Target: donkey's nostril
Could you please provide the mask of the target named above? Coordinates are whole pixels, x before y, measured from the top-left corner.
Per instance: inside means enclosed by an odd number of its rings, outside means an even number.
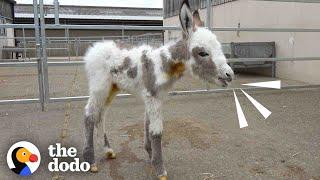
[[[226,80],[230,82],[232,81],[232,76],[228,73],[226,73],[226,78],[227,76]]]

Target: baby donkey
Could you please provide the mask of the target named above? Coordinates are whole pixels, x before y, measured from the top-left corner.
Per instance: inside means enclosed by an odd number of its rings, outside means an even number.
[[[167,173],[163,163],[161,139],[162,138],[163,122],[161,111],[161,100],[163,96],[172,85],[177,80],[186,72],[190,72],[193,76],[210,83],[216,83],[223,86],[227,86],[232,80],[234,74],[227,61],[222,51],[221,45],[214,34],[209,29],[202,27],[202,23],[198,10],[192,13],[188,1],[184,0],[181,5],[179,17],[182,28],[183,38],[178,41],[170,43],[158,48],[154,48],[144,45],[138,47],[128,48],[120,47],[119,43],[111,41],[98,42],[89,48],[85,56],[85,67],[89,83],[89,99],[85,108],[85,145],[83,155],[85,160],[91,164],[91,172],[98,172],[95,162],[93,134],[95,126],[103,129],[105,150],[107,158],[115,158],[116,156],[110,146],[106,133],[104,115],[108,108],[113,98],[119,90],[125,90],[141,98],[145,104],[145,129],[144,146],[151,160],[151,162],[159,179],[167,179]]]

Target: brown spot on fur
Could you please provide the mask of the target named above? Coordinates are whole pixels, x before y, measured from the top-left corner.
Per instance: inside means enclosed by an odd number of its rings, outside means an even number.
[[[121,72],[129,68],[131,64],[131,60],[130,57],[126,57],[124,60],[122,65],[120,66],[119,66],[118,70]]]
[[[156,78],[154,72],[154,65],[153,61],[149,58],[147,56],[147,51],[143,51],[141,58],[142,66],[142,77],[145,87],[147,90],[151,95],[152,96],[156,96],[157,92],[155,85]]]
[[[185,40],[181,40],[179,41],[170,47],[169,46],[169,51],[171,54],[172,61],[173,60],[181,60],[179,61],[183,60],[185,61],[189,59],[189,54],[187,46],[187,42]]]
[[[180,62],[175,63],[174,61],[168,59],[164,52],[161,52],[160,55],[162,62],[162,70],[172,78],[180,78],[185,70],[185,66],[184,63]]]
[[[184,63],[180,62],[178,63],[177,63],[172,66],[171,67],[169,74],[171,77],[173,76],[178,78],[182,76],[183,72],[185,71],[185,67]]]
[[[134,79],[137,75],[137,66],[133,67],[132,67],[128,69],[127,74],[128,77]]]
[[[109,92],[109,94],[106,100],[105,104],[108,105],[112,102],[113,99],[116,95],[119,90],[120,90],[116,84],[112,84],[112,86]]]
[[[206,57],[202,57],[198,54],[203,51],[204,53],[205,49],[201,47],[196,47],[192,49],[192,54],[194,58],[196,63],[192,65],[192,69],[193,73],[197,75],[201,78],[209,82],[213,81],[213,77],[216,76],[217,72],[216,67],[210,56]]]
[[[123,71],[128,69],[131,65],[131,58],[129,57],[125,57],[125,59],[124,59],[122,64],[118,67],[111,70],[111,73],[122,73]]]

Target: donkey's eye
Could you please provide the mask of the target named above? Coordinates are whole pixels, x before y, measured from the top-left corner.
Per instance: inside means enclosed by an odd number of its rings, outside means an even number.
[[[204,57],[209,56],[209,54],[205,52],[201,52],[200,51],[199,56]]]

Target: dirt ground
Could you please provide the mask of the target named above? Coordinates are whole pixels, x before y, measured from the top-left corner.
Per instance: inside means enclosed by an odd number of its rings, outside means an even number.
[[[170,179],[184,180],[205,179],[320,179],[320,88],[306,89],[245,91],[273,112],[266,121],[240,91],[236,91],[241,105],[248,122],[249,126],[243,129],[239,128],[233,94],[229,92],[204,95],[172,96],[165,100],[163,110],[165,122],[163,142],[164,150],[164,160]],[[60,142],[65,146],[78,148],[78,157],[82,157],[82,151],[84,134],[83,129],[83,109],[86,102],[77,102],[53,103],[49,105],[47,112],[41,112],[38,104],[0,105],[0,132],[2,136],[0,140],[1,153],[0,170],[1,179],[19,179],[8,167],[6,161],[6,155],[10,146],[19,140],[26,140],[35,144],[41,152],[42,160],[40,167],[29,179],[126,179],[130,180],[139,179],[155,179],[154,172],[147,160],[147,154],[143,148],[143,117],[144,107],[142,102],[135,98],[116,98],[113,103],[107,122],[108,136],[117,155],[117,159],[106,161],[103,155],[102,137],[98,137],[96,144],[96,158],[100,169],[99,173],[52,173],[47,170],[47,163],[52,160],[48,155],[48,145]],[[29,98],[37,97],[37,80],[36,71],[31,68],[15,69],[6,68],[0,70],[0,99]],[[80,95],[86,95],[87,89],[85,77],[81,66],[77,67],[54,67],[49,69],[50,93],[52,97]],[[205,84],[186,78],[180,81],[174,89],[180,90],[204,88]],[[242,83],[257,81],[272,80],[272,78],[252,76],[239,76],[232,87],[237,87]],[[304,84],[296,81],[283,80],[284,84]]]

